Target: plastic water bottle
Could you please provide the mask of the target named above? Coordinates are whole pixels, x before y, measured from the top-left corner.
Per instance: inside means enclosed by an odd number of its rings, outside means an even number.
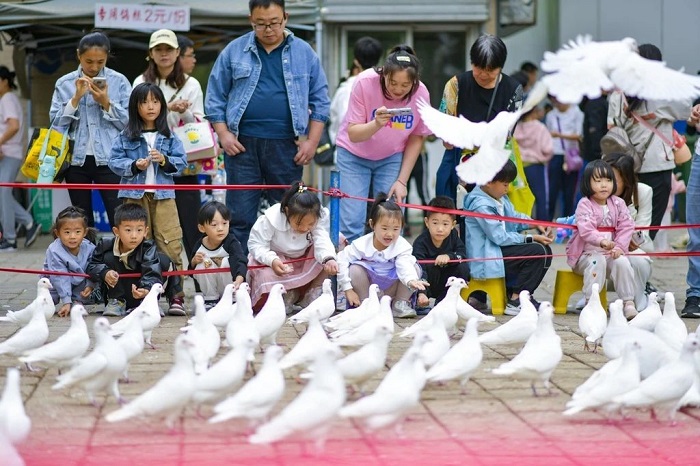
[[[44,184],[49,184],[53,183],[55,175],[55,166],[56,158],[47,154],[43,158],[39,167],[39,172],[37,180],[37,183]]]
[[[217,170],[216,174],[213,178],[212,183],[214,186],[219,185],[226,185],[226,176],[224,170]],[[226,199],[226,189],[219,189],[213,188],[212,191],[213,199],[218,202],[224,203],[225,205]]]

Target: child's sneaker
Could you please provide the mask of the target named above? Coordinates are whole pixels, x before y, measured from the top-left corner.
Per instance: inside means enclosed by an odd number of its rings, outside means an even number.
[[[416,317],[416,310],[412,307],[408,301],[402,300],[398,300],[394,302],[393,309],[393,316],[397,318],[411,318]]]
[[[178,296],[170,299],[168,313],[168,315],[173,316],[187,316],[186,310],[184,304],[184,299]]]
[[[345,311],[347,308],[347,302],[345,294],[345,292],[339,290],[337,293],[336,304],[336,310]]]
[[[518,298],[511,300],[510,298],[508,301],[504,312],[505,314],[506,315],[512,316],[516,316],[519,314],[520,310],[520,302],[519,298]]]
[[[126,315],[126,308],[125,301],[121,301],[114,298],[109,298],[105,307],[102,316],[107,316],[120,317]]]

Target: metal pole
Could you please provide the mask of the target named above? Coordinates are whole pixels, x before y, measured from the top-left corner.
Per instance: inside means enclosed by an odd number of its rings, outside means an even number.
[[[330,200],[330,236],[337,252],[339,243],[339,238],[340,230],[339,232],[340,215],[339,210],[340,202],[340,198],[336,196],[332,196]],[[335,191],[340,189],[340,174],[338,170],[331,170],[330,175],[330,188],[331,192]],[[337,276],[331,277],[334,300],[337,304],[337,296],[338,292],[337,285]]]

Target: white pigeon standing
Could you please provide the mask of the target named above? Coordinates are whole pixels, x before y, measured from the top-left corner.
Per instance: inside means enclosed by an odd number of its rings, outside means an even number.
[[[164,291],[163,286],[159,283],[155,283],[140,305],[127,315],[115,323],[111,324],[111,332],[112,336],[118,336],[123,334],[132,319],[141,318],[142,320],[143,333],[145,342],[153,349],[156,349],[151,340],[152,332],[159,324],[161,319],[160,310],[158,304],[159,297]],[[145,317],[136,317],[140,314],[134,311],[141,310],[145,313]]]
[[[191,352],[194,347],[194,342],[186,335],[180,335],[175,339],[174,350],[175,360],[169,371],[152,387],[119,409],[108,414],[105,418],[108,422],[116,422],[126,420],[134,417],[161,416],[165,418],[166,426],[170,429],[174,428],[174,424],[189,402],[196,385],[196,375],[194,371],[194,362]]]
[[[43,277],[37,281],[37,295],[33,301],[24,308],[18,311],[13,311],[9,310],[5,316],[0,317],[0,322],[2,321],[11,322],[21,326],[25,325],[31,320],[33,313],[33,309],[42,302],[42,298],[47,298],[53,305],[53,300],[49,290],[53,288],[48,277]],[[50,308],[45,306],[43,308],[46,319],[52,318],[56,308],[52,305]]]
[[[256,426],[267,418],[274,407],[284,395],[285,381],[283,372],[279,365],[279,361],[283,354],[282,348],[278,346],[269,346],[265,353],[262,368],[234,395],[222,401],[214,407],[215,416],[209,419],[209,423],[218,423],[229,419],[242,417],[248,419],[252,426]]]
[[[278,415],[268,422],[257,428],[256,432],[248,438],[251,444],[267,444],[279,441],[293,434],[297,434],[313,439],[317,450],[322,450],[330,426],[346,399],[346,393],[345,384],[341,373],[336,363],[337,358],[342,354],[337,348],[328,347],[318,353],[313,365],[314,371],[314,376],[295,399],[284,408]]]
[[[78,360],[69,371],[57,377],[57,383],[52,386],[53,391],[79,384],[85,390],[91,403],[96,406],[94,396],[97,391],[109,391],[120,404],[123,400],[119,392],[118,384],[119,378],[127,368],[127,359],[124,351],[109,333],[110,328],[109,321],[104,317],[98,317],[93,324],[95,341],[95,346],[89,354]]]
[[[672,424],[675,424],[675,414],[679,406],[679,402],[692,386],[695,379],[695,371],[694,356],[700,347],[700,342],[696,334],[690,333],[684,343],[678,359],[661,367],[655,372],[641,382],[638,387],[622,395],[615,397],[613,401],[623,407],[646,408],[651,409],[652,417],[656,418],[656,410],[661,409],[667,411]]]
[[[261,309],[255,317],[255,323],[260,335],[260,346],[265,344],[276,345],[276,337],[279,330],[283,326],[287,319],[285,306],[282,295],[286,290],[282,284],[278,283],[273,285],[268,295],[267,300]]]
[[[426,382],[426,374],[425,365],[421,357],[422,347],[429,342],[430,338],[425,331],[421,330],[415,335],[412,345],[392,367],[380,383],[374,393],[344,407],[340,410],[339,415],[345,418],[360,418],[367,429],[372,431],[395,424],[398,433],[401,428],[400,422],[405,416],[408,411],[418,405],[421,392]]]
[[[8,368],[5,385],[0,403],[0,436],[4,436],[13,444],[18,444],[24,441],[28,436],[31,429],[31,420],[26,414],[20,390],[20,374],[18,368]]]
[[[597,352],[598,345],[604,334],[607,327],[607,315],[601,303],[599,293],[599,284],[594,282],[589,300],[580,313],[578,321],[579,329],[584,338],[584,350],[590,351],[589,343],[594,343],[593,353]]]
[[[210,309],[206,313],[207,317],[211,322],[214,325],[219,328],[224,329],[233,317],[236,310],[236,306],[233,302],[234,289],[235,285],[232,283],[228,283],[225,287],[220,300]],[[191,324],[194,319],[190,319]]]
[[[638,355],[641,346],[636,342],[629,342],[624,348],[621,358],[608,361],[605,365],[595,372],[573,393],[572,398],[566,405],[566,409],[563,414],[569,416],[588,409],[602,409],[609,413],[616,407],[612,402],[613,398],[637,388],[641,382]]]
[[[370,342],[339,360],[337,364],[341,371],[345,380],[346,384],[351,386],[353,390],[358,391],[363,394],[364,384],[374,375],[378,373],[385,367],[388,350],[388,346],[393,336],[393,330],[386,326],[380,326],[375,329],[375,336]]]
[[[496,321],[495,316],[491,315],[487,315],[479,311],[472,306],[465,300],[460,297],[457,301],[457,305],[456,307],[458,318],[456,325],[459,328],[465,328],[469,319],[476,318],[480,322],[487,322],[492,323]]]
[[[666,291],[665,296],[663,313],[662,317],[658,321],[654,329],[654,333],[672,349],[675,351],[680,351],[682,347],[683,343],[686,339],[688,334],[688,330],[685,324],[677,312],[676,308],[674,294]]]
[[[550,302],[541,302],[536,330],[527,341],[521,351],[512,360],[502,364],[497,368],[493,369],[493,373],[499,375],[508,375],[514,378],[530,381],[533,394],[538,397],[535,385],[539,380],[551,395],[549,379],[562,357],[561,338],[556,334],[553,324],[553,308]]]
[[[467,383],[471,375],[478,367],[482,363],[483,353],[478,336],[478,328],[479,320],[471,317],[468,321],[462,337],[438,362],[431,366],[426,375],[427,380],[431,382],[441,382],[458,379],[460,382],[461,394],[465,393]]]
[[[208,318],[204,303],[204,298],[199,294],[194,296],[194,300],[195,314],[190,325],[186,331],[190,336],[196,347],[195,354],[195,372],[200,374],[207,369],[220,348],[221,340],[217,326]]]
[[[439,319],[443,324],[446,331],[452,331],[457,323],[458,319],[457,306],[458,301],[463,301],[460,295],[461,290],[468,287],[465,280],[457,277],[449,277],[446,283],[448,289],[445,297],[433,307],[425,317],[405,329],[400,335],[402,337],[408,337],[414,335],[417,331],[431,328],[433,319]]]
[[[322,288],[322,294],[311,302],[308,306],[289,318],[288,321],[291,324],[308,323],[311,318],[315,315],[322,322],[328,320],[336,310],[336,302],[333,293],[332,284],[331,280],[328,278],[323,281]]]
[[[446,329],[440,319],[433,319],[431,327],[426,330],[425,331],[429,338],[429,341],[422,346],[420,355],[424,365],[430,367],[437,363],[450,349],[450,339]]]
[[[226,396],[232,393],[242,384],[248,364],[248,356],[251,350],[255,349],[255,343],[253,339],[249,338],[231,350],[207,370],[197,376],[195,389],[192,395],[192,402],[197,406],[220,401]]]
[[[32,363],[43,363],[53,367],[58,367],[59,369],[70,366],[81,357],[83,356],[88,349],[90,344],[90,338],[88,332],[87,325],[84,318],[88,313],[82,304],[77,304],[72,306],[70,313],[71,323],[69,329],[55,340],[38,348],[26,352],[18,359],[25,364],[29,370],[33,370]]]
[[[379,310],[379,288],[377,284],[370,284],[367,298],[362,301],[361,305],[356,308],[347,309],[343,312],[331,317],[328,322],[324,323],[324,327],[331,330],[350,329],[354,328],[360,325],[365,321],[374,316]]]
[[[246,283],[242,283],[236,292],[236,311],[233,317],[226,326],[226,341],[231,348],[238,346],[246,339],[251,338],[255,341],[257,347],[260,343],[260,335],[255,322],[250,295],[250,286]],[[253,348],[248,357],[248,361],[254,361],[255,350]]]
[[[658,301],[657,292],[653,292],[649,294],[647,307],[636,315],[636,316],[628,322],[630,326],[653,332],[657,323],[662,317],[662,313]]]
[[[145,345],[143,334],[143,320],[148,318],[142,310],[135,310],[137,318],[133,318],[122,335],[116,340],[118,345],[121,347],[125,354],[127,361],[127,366],[123,373],[123,379],[127,384],[129,381],[128,371],[130,362],[137,356],[143,352]]]
[[[395,326],[391,305],[392,298],[386,295],[381,298],[378,314],[377,312],[374,317],[370,318],[362,323],[358,327],[351,329],[345,329],[337,330],[330,334],[330,338],[332,342],[340,346],[362,346],[373,340],[376,332],[376,329],[381,326],[388,327],[393,333]]]
[[[525,343],[536,330],[538,319],[538,315],[537,310],[530,301],[530,293],[526,290],[522,290],[519,295],[521,306],[520,312],[515,316],[503,324],[490,331],[483,333],[479,336],[479,340],[482,345],[494,346],[501,345],[519,345]]]
[[[45,344],[49,335],[49,330],[45,315],[44,308],[49,307],[54,308],[53,301],[42,296],[36,306],[33,307],[31,320],[25,325],[18,330],[15,334],[8,338],[0,344],[0,354],[6,354],[19,355],[25,352],[39,347]]]
[[[317,352],[328,345],[332,345],[327,336],[321,324],[318,315],[309,316],[308,322],[309,324],[305,334],[301,337],[291,350],[279,361],[279,365],[283,370],[291,368],[298,365],[306,365],[312,362]]]
[[[621,90],[625,95],[654,100],[690,100],[700,95],[700,78],[667,68],[664,62],[651,60],[642,57],[638,54],[636,41],[630,37],[617,41],[594,42],[589,35],[579,35],[576,40],[570,41],[556,52],[545,52],[541,67],[542,71],[547,73],[542,79],[551,94],[561,102],[569,104],[578,104],[584,96],[593,99],[600,97],[603,91]]]

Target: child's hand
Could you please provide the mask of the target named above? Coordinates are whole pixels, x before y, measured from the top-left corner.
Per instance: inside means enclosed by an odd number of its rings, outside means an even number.
[[[360,299],[357,293],[352,289],[345,291],[346,301],[347,303],[353,307],[358,307],[361,303]]]
[[[108,271],[105,277],[105,282],[110,288],[114,288],[115,287],[117,283],[119,278],[119,274],[115,271],[113,270],[109,270],[111,271]]]
[[[331,259],[326,262],[323,266],[324,270],[328,275],[332,275],[333,276],[338,274],[338,266],[337,262],[333,259]]]
[[[426,281],[422,280],[412,280],[408,282],[408,287],[412,290],[425,290],[427,286],[431,285]]]
[[[449,255],[445,254],[444,254],[437,256],[435,260],[435,266],[444,266],[449,264],[450,259]]]
[[[165,161],[165,157],[162,153],[155,149],[151,149],[149,152],[149,157],[152,162],[160,165]]]
[[[244,281],[244,277],[242,276],[237,276],[233,283],[234,285],[234,292],[237,290]]]
[[[546,245],[552,243],[553,239],[551,237],[543,235],[533,235],[533,241],[535,241],[541,244]]]
[[[611,250],[615,247],[615,243],[614,242],[610,240],[605,239],[600,242],[600,247],[603,249],[607,250]]]
[[[93,290],[93,288],[88,286],[83,289],[83,291],[81,291],[80,296],[84,298],[88,298],[92,292]]]
[[[148,294],[148,290],[144,288],[137,288],[135,284],[132,284],[132,296],[136,299],[143,299]]]
[[[146,170],[149,165],[151,162],[150,156],[149,158],[145,158],[137,159],[135,163],[136,167],[140,170]]]
[[[195,266],[204,262],[206,258],[205,254],[201,252],[197,252],[193,257],[191,260],[191,265]]]
[[[283,263],[280,259],[275,259],[272,263],[271,267],[275,273],[275,274],[279,276],[287,274],[294,270],[293,269],[293,268],[288,265]]]
[[[547,227],[537,226],[537,230],[543,235],[551,238],[555,238],[556,230],[550,227]]]
[[[420,307],[427,307],[429,304],[429,298],[423,293],[418,293],[417,298],[417,306]]]
[[[611,258],[616,259],[625,254],[624,253],[619,247],[618,247],[614,247],[610,252],[610,254]]]
[[[70,315],[71,303],[66,303],[62,305],[57,313],[59,317],[65,317]]]

